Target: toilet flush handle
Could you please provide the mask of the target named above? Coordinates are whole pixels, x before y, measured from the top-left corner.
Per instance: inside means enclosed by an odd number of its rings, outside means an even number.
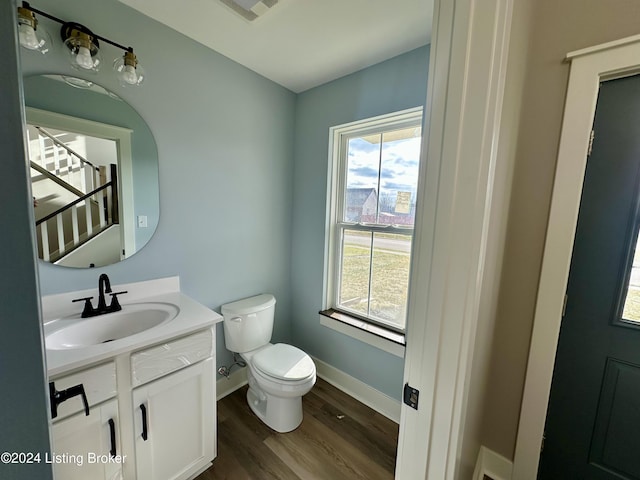
[[[233,317],[232,316],[231,321],[238,323],[239,323],[243,320],[242,319],[241,317]]]

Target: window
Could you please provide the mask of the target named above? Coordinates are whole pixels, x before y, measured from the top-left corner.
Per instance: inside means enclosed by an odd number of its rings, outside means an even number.
[[[635,247],[627,286],[624,299],[622,316],[621,321],[637,325],[640,325],[640,248],[638,248],[640,243],[637,239]]]
[[[409,281],[410,259],[414,227],[421,140],[422,107],[336,127],[331,129],[332,184],[329,199],[330,204],[329,243],[327,265],[327,306],[331,309],[322,313],[343,321],[350,318],[374,326],[374,333],[381,330],[403,334],[405,327]]]

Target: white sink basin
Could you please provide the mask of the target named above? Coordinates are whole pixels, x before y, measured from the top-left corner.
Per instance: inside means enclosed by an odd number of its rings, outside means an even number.
[[[180,310],[177,306],[169,303],[151,302],[147,303],[124,304],[122,310],[114,313],[105,314],[81,320],[79,314],[59,321],[70,324],[49,334],[45,338],[46,348],[54,350],[72,349],[81,348],[102,344],[121,339],[140,333],[168,322],[175,318]]]

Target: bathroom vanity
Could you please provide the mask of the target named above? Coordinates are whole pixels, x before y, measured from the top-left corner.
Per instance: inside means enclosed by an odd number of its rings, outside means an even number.
[[[190,479],[206,469],[216,455],[215,326],[222,318],[215,312],[180,293],[178,277],[114,286],[113,292],[127,291],[119,296],[123,310],[81,319],[82,302],[71,303],[76,299],[95,295],[96,289],[43,297],[43,314],[51,406],[52,453],[50,459],[57,479]]]

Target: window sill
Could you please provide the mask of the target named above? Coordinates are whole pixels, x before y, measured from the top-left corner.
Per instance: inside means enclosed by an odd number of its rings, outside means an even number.
[[[404,359],[405,349],[405,338],[403,334],[393,332],[369,323],[355,317],[331,309],[320,311],[320,323],[324,326],[368,344],[399,357]]]

